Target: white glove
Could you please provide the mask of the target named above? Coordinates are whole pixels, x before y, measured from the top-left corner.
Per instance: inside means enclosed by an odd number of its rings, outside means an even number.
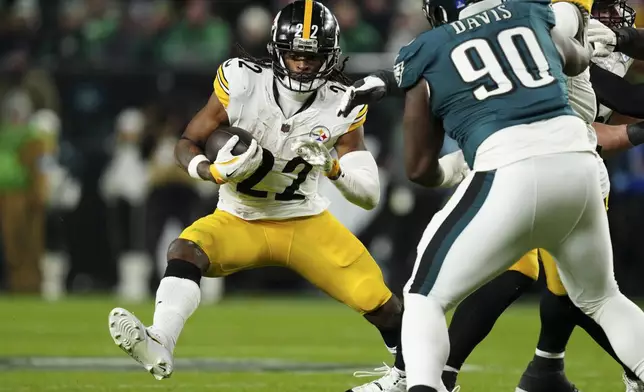
[[[386,92],[386,85],[384,81],[378,77],[371,75],[357,81],[351,86],[347,90],[343,95],[337,110],[337,115],[340,116],[347,117],[355,107],[376,102],[384,96]]]
[[[470,170],[464,158],[462,150],[458,150],[446,155],[439,159],[439,164],[443,172],[443,182],[438,186],[442,188],[450,188],[459,184],[465,179],[470,172]]]
[[[614,50],[617,42],[617,38],[615,32],[596,19],[590,19],[588,31],[588,40],[593,46],[593,57],[606,57],[611,54]]]
[[[340,175],[340,167],[338,161],[332,157],[327,148],[320,142],[313,140],[304,140],[295,142],[292,147],[293,151],[311,165],[323,171],[326,176],[333,179]]]
[[[210,166],[210,171],[218,184],[229,182],[241,182],[247,178],[258,169],[262,162],[263,152],[262,148],[257,143],[254,138],[245,153],[236,156],[232,154],[232,150],[239,140],[239,136],[233,136],[227,142],[218,152],[216,159]]]

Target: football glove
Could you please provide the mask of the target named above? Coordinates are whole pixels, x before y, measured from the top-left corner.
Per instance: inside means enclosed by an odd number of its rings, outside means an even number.
[[[234,147],[239,140],[239,136],[232,136],[217,153],[216,160],[210,166],[210,171],[218,184],[222,184],[228,182],[241,182],[250,176],[262,163],[263,151],[261,147],[257,143],[254,139],[248,148],[243,154],[235,156],[231,153]]]
[[[373,75],[370,75],[357,81],[351,86],[346,91],[341,98],[337,111],[337,115],[340,116],[347,117],[355,107],[375,102],[381,99],[386,93],[387,89],[385,81],[378,77]]]
[[[459,184],[465,179],[470,172],[470,170],[464,158],[462,150],[458,150],[439,158],[439,164],[443,172],[443,180],[439,187],[444,188],[450,188]]]
[[[617,41],[617,37],[615,32],[596,19],[591,19],[589,24],[588,33],[588,39],[593,47],[593,57],[607,57],[614,51]]]
[[[307,162],[322,171],[325,175],[331,179],[337,179],[341,173],[340,170],[339,162],[331,156],[327,148],[320,142],[312,140],[302,140],[294,143],[293,147],[293,151]]]

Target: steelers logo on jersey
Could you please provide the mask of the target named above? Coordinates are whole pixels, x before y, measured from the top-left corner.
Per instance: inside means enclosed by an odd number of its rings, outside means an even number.
[[[329,129],[323,126],[317,126],[313,128],[314,129],[310,132],[309,136],[313,139],[319,142],[324,143],[325,143],[330,139],[331,135]]]

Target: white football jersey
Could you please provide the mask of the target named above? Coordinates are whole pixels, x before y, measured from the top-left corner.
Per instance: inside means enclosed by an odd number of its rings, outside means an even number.
[[[269,219],[276,220],[315,215],[324,211],[330,202],[318,194],[318,180],[321,174],[292,150],[293,144],[304,137],[322,142],[331,151],[339,137],[358,128],[365,122],[368,109],[366,105],[357,107],[347,118],[336,115],[336,108],[345,88],[338,83],[328,82],[318,89],[311,105],[287,119],[277,102],[274,75],[270,67],[264,67],[244,59],[234,58],[226,61],[219,67],[214,83],[215,93],[226,109],[231,126],[239,127],[250,132],[264,151],[263,163],[255,173],[242,182],[225,184],[220,187],[218,208],[246,220]]]
[[[621,53],[612,52],[608,57],[602,58],[593,58],[592,61],[600,67],[621,77],[625,76],[634,61],[632,58]],[[605,123],[609,119],[613,111],[609,108],[600,104],[598,110],[598,119]]]

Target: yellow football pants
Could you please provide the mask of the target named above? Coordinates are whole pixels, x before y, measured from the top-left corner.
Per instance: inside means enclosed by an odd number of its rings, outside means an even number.
[[[241,270],[266,266],[280,266],[290,268],[335,299],[364,314],[377,309],[389,300],[392,294],[385,284],[381,270],[362,243],[346,228],[327,211],[315,216],[284,220],[262,220],[246,221],[226,212],[218,210],[213,213],[196,221],[182,232],[179,238],[194,242],[205,252],[211,262],[208,276],[218,277],[229,275]]]

